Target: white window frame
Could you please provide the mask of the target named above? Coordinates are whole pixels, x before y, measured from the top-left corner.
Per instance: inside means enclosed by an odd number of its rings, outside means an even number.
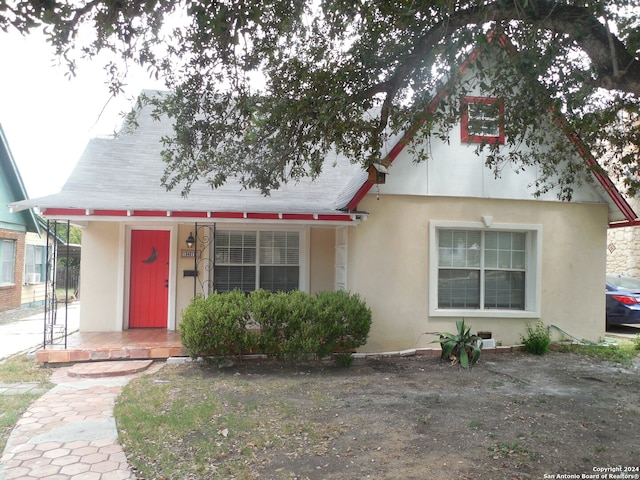
[[[255,290],[259,288],[260,277],[259,274],[260,269],[259,232],[296,232],[299,236],[299,267],[298,290],[305,292],[309,292],[309,280],[310,248],[309,243],[310,241],[309,228],[290,225],[283,226],[269,225],[256,225],[218,224],[216,227],[216,234],[221,231],[234,231],[257,232],[256,271],[256,285]],[[215,242],[212,241],[210,255],[213,260],[215,253]],[[213,282],[215,266],[210,272],[210,281]]]
[[[542,225],[536,224],[502,224],[492,223],[488,226],[481,222],[466,222],[430,221],[429,229],[429,316],[441,317],[518,318],[540,318],[541,314],[542,229]],[[525,269],[525,310],[477,309],[444,309],[438,308],[438,230],[453,230],[499,231],[525,233],[525,246],[526,250]],[[481,287],[481,298],[485,294]]]
[[[0,241],[0,286],[10,286],[15,285],[16,251],[17,242],[13,239],[2,238]],[[11,247],[11,252],[12,256],[10,272],[10,278],[12,279],[8,282],[3,282],[2,279],[4,275],[5,260],[4,258],[5,252],[9,244]]]
[[[25,247],[25,263],[24,282],[25,284],[40,283],[44,283],[45,271],[44,272],[45,258],[45,245],[27,244]],[[34,274],[38,275],[38,280],[30,282],[29,277],[30,274]],[[30,256],[34,263],[29,264]],[[28,253],[31,248],[32,250],[32,254]]]

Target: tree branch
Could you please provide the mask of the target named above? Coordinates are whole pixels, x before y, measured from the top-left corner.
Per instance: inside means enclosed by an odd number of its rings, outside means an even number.
[[[598,76],[597,87],[613,90],[620,90],[640,97],[640,63],[618,38],[610,32],[607,25],[603,25],[590,11],[582,7],[563,4],[548,0],[529,0],[526,8],[514,0],[507,2],[496,2],[455,12],[432,27],[420,37],[414,48],[396,68],[392,75],[383,82],[377,83],[353,96],[353,101],[374,96],[379,93],[386,93],[386,101],[391,100],[410,75],[441,40],[452,35],[463,26],[471,24],[477,25],[492,21],[499,22],[513,20],[518,20],[528,23],[534,23],[552,32],[569,36],[589,57]],[[626,65],[623,70],[616,69],[615,65]]]

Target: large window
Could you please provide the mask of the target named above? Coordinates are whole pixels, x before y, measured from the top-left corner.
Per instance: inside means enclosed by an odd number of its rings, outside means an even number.
[[[9,285],[14,284],[15,280],[14,278],[15,252],[15,240],[2,239],[0,242],[0,285]]]
[[[511,230],[456,227],[441,226],[432,228],[433,239],[432,244],[432,291],[432,314],[468,312],[472,315],[479,312],[494,315],[497,311],[526,312],[538,311],[539,251],[537,230]]]
[[[44,282],[44,271],[43,267],[44,263],[45,247],[40,245],[26,245],[25,258],[25,282],[29,284]]]
[[[215,246],[214,288],[221,292],[237,289],[245,292],[249,292],[260,288],[273,291],[288,291],[300,288],[300,233],[295,231],[267,231],[220,230],[216,231]]]
[[[461,134],[461,138],[463,142],[476,143],[498,143],[503,144],[505,140],[504,127],[504,105],[501,99],[487,97],[465,97],[462,101]]]

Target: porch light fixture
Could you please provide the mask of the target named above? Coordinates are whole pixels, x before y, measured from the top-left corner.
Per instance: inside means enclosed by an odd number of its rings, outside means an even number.
[[[195,240],[192,233],[191,231],[187,239],[186,240],[186,244],[189,249],[193,248],[195,244]]]

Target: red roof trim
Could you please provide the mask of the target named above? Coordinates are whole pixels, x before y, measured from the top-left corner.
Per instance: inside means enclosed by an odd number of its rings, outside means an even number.
[[[395,145],[380,163],[384,165],[390,165],[411,141],[417,132],[423,121],[419,121],[414,124],[402,137]],[[355,211],[360,202],[370,190],[375,183],[366,181],[351,199],[345,208],[349,211]],[[449,81],[436,95],[430,102],[427,110],[429,114],[433,113],[442,99],[446,95],[449,85]]]
[[[282,218],[276,213],[247,213],[247,219],[271,220],[277,220]]]
[[[637,224],[637,215],[607,174],[603,171],[591,152],[571,126],[567,124],[564,118],[553,109],[549,109],[556,122],[565,134],[569,140],[576,148],[577,152],[585,162],[591,169],[593,174],[603,188],[624,216],[627,221],[626,223]],[[616,222],[612,222],[609,226],[618,226]]]
[[[86,215],[86,210],[81,209],[63,208],[46,208],[42,213],[46,216],[82,216]]]
[[[166,210],[152,210],[148,211],[132,211],[130,216],[151,217],[169,216]]]
[[[188,218],[198,217],[199,218],[207,218],[209,213],[205,212],[190,212],[176,211],[172,211],[170,216],[172,217],[181,218],[185,217]]]
[[[631,220],[633,221],[613,222],[609,224],[609,229],[616,228],[629,227],[633,227],[640,226],[640,220]]]
[[[149,218],[153,217],[170,218],[194,218],[225,219],[266,220],[291,221],[323,221],[336,222],[355,221],[350,213],[325,214],[305,213],[236,212],[212,212],[200,211],[188,212],[184,211],[176,212],[170,212],[169,217],[166,210],[141,211],[115,210],[98,210],[67,208],[48,208],[43,211],[43,215],[50,217],[106,217]]]

